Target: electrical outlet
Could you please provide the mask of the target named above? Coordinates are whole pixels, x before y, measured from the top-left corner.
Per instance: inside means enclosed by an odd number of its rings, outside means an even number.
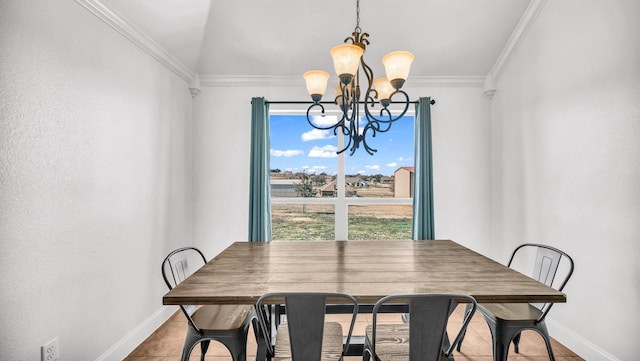
[[[57,337],[40,347],[42,348],[41,349],[41,361],[57,361],[59,356],[59,352],[58,341]]]

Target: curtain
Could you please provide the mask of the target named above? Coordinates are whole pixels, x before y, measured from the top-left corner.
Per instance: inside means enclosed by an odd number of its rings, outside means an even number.
[[[272,237],[271,222],[270,179],[270,140],[269,136],[270,132],[268,104],[263,97],[253,97],[251,103],[252,107],[251,130],[250,176],[249,203],[249,219],[248,242],[270,242]]]
[[[431,97],[421,97],[416,105],[415,128],[415,150],[414,157],[415,161],[414,176],[413,205],[412,237],[414,240],[431,239],[435,238],[433,203],[432,149],[431,116],[430,111]]]

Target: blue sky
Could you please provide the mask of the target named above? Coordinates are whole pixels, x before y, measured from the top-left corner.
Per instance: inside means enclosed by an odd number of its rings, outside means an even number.
[[[324,172],[331,175],[336,174],[337,170],[337,138],[332,131],[322,131],[314,128],[306,121],[306,115],[282,115],[270,114],[271,135],[270,139],[271,155],[271,161],[270,168],[296,172],[305,171],[311,174]],[[378,150],[373,156],[369,155],[362,146],[355,152],[353,156],[349,156],[349,150],[345,151],[346,155],[346,173],[370,175],[378,174],[392,175],[395,170],[402,166],[413,166],[413,116],[406,116],[392,124],[391,129],[385,133],[377,133],[375,138],[368,135],[367,143],[371,147]],[[326,116],[325,120],[331,120],[330,116]]]

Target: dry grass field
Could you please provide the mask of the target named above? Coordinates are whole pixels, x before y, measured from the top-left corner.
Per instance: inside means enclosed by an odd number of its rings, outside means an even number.
[[[272,234],[274,240],[335,240],[335,210],[333,205],[320,204],[294,205],[285,205],[280,204],[272,206]],[[348,239],[411,239],[412,205],[390,205],[350,205],[348,211]],[[394,190],[391,183],[370,183],[365,187],[357,187],[349,186],[345,189],[347,195],[355,193],[358,198],[377,198],[381,199],[394,197]],[[313,188],[318,195],[333,179],[327,179],[315,184]],[[272,176],[273,179],[284,179],[285,174]]]
[[[334,209],[332,205],[272,205],[273,240],[328,240],[335,239],[334,225],[335,221]],[[348,239],[411,239],[412,205],[350,205],[349,210],[349,220]]]
[[[392,187],[387,185],[371,185],[373,186],[358,188],[354,188],[357,193],[358,197],[375,198],[394,198],[394,191]]]

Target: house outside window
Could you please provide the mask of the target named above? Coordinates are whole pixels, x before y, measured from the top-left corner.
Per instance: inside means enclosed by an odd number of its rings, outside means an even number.
[[[415,174],[414,167],[399,167],[394,173],[394,196],[397,198],[409,198],[413,196]]]

